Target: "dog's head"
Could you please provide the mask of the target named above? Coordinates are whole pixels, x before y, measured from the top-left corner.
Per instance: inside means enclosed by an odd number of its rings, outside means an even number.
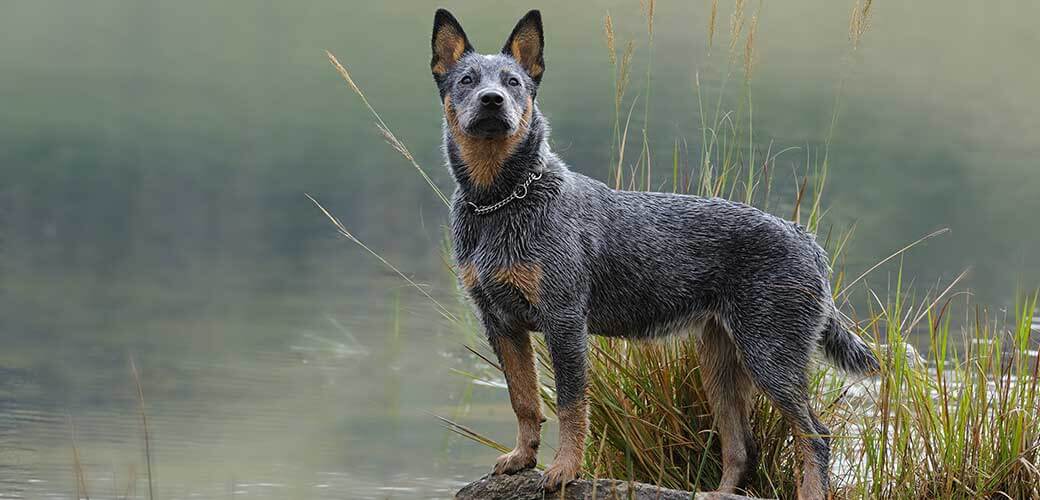
[[[544,40],[540,13],[536,10],[530,11],[518,22],[499,54],[484,55],[476,53],[470,44],[459,22],[447,10],[439,9],[435,14],[432,41],[431,69],[444,105],[446,117],[457,132],[474,139],[496,139],[516,136],[528,127],[534,98],[545,67],[543,57]]]

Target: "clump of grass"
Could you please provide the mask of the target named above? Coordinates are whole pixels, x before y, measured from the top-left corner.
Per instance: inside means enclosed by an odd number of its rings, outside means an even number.
[[[832,431],[834,488],[840,497],[853,498],[1039,498],[1040,494],[1040,360],[1029,337],[1037,294],[1022,299],[1012,317],[990,318],[984,309],[967,304],[969,315],[963,327],[953,327],[950,293],[959,278],[944,289],[914,302],[914,293],[903,287],[901,265],[893,289],[883,299],[866,284],[865,276],[926,239],[944,231],[937,231],[901,249],[846,284],[844,269],[836,265],[833,288],[838,302],[845,301],[855,285],[871,299],[871,307],[858,322],[862,335],[883,347],[882,373],[874,379],[852,380],[822,364],[809,381],[814,407]],[[590,437],[584,458],[586,475],[629,479],[689,490],[713,489],[719,482],[721,467],[718,439],[701,381],[695,338],[674,338],[648,344],[594,337],[590,350]],[[838,117],[840,82],[823,152],[805,151],[803,173],[789,207],[771,199],[776,159],[795,148],[774,149],[771,143],[760,156],[755,142],[751,80],[756,60],[757,10],[748,20],[746,1],[736,0],[730,19],[729,52],[719,78],[724,90],[734,73],[743,68],[743,91],[733,111],[726,111],[723,89],[709,102],[696,75],[696,90],[701,122],[701,141],[691,163],[685,139],[676,138],[672,153],[672,190],[734,199],[785,214],[818,234],[825,211],[822,200],[830,162],[830,140]],[[651,69],[647,70],[642,149],[633,162],[626,156],[631,120],[639,95],[627,100],[635,43],[629,40],[619,54],[614,18],[608,14],[603,27],[614,80],[614,120],[611,141],[611,180],[616,188],[649,189],[652,154],[647,137],[648,103]],[[793,498],[798,465],[789,427],[774,407],[759,396],[751,412],[753,434],[761,449],[761,464],[747,488],[751,495]],[[849,19],[850,50],[858,50],[869,25],[872,1],[858,0]],[[537,351],[543,374],[542,397],[550,411],[555,412],[554,386],[548,353],[542,344]],[[449,429],[501,452],[512,447],[446,418]],[[839,261],[851,238],[851,230],[822,238],[835,264]],[[386,139],[434,186],[421,169],[365,100]],[[927,338],[926,364],[912,362],[917,354],[908,342],[912,333]],[[654,1],[640,4],[647,27],[648,54],[652,54]],[[709,55],[717,34],[718,2],[712,0],[708,34]],[[329,58],[358,95],[364,96],[341,64],[329,53]],[[327,211],[343,235],[361,244]],[[497,365],[485,355],[473,351],[493,368]],[[383,264],[402,274],[379,256]]]
[[[858,431],[859,446],[846,450],[852,458],[852,476],[858,480],[848,486],[849,494],[857,497],[930,498],[1037,498],[1040,494],[1040,403],[1038,396],[1040,359],[1031,345],[1031,325],[1037,302],[1036,293],[1020,301],[1011,318],[989,318],[985,309],[975,308],[959,338],[951,329],[950,302],[935,306],[927,310],[928,368],[910,366],[898,346],[905,346],[907,317],[903,312],[903,296],[897,288],[894,299],[871,315],[877,319],[872,328],[874,335],[893,345],[872,410],[849,419]]]

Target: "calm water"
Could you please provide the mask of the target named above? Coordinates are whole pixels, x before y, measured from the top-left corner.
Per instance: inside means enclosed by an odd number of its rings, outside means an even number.
[[[451,181],[439,162],[439,107],[427,66],[432,5],[425,2],[84,2],[35,0],[4,2],[0,31],[0,498],[72,498],[76,491],[72,446],[77,445],[91,499],[123,495],[132,476],[139,497],[148,491],[130,357],[139,365],[150,425],[156,498],[439,498],[486,470],[496,453],[452,436],[431,415],[451,416],[502,441],[512,440],[512,417],[502,388],[471,384],[455,370],[483,370],[463,349],[474,330],[453,326],[356,246],[341,240],[302,194],[317,196],[357,234],[462,314],[440,254],[445,210],[404,160],[381,142],[364,109],[329,66],[322,51],[329,48],[348,66],[386,120],[446,190]],[[845,77],[826,202],[828,227],[857,229],[844,266],[855,275],[903,244],[942,226],[953,231],[911,252],[904,264],[923,288],[973,267],[966,284],[983,304],[1013,305],[1015,289],[1040,285],[1040,106],[1036,2],[930,1],[878,3],[863,49],[849,57],[846,18],[852,2],[767,2],[760,15],[753,89],[759,147],[800,147],[777,164],[776,199],[787,200],[806,157],[820,151],[840,78]],[[612,116],[612,83],[602,36],[603,15],[609,9],[623,39],[638,37],[636,76],[647,59],[637,1],[585,4],[559,2],[544,6],[549,64],[539,101],[554,126],[555,147],[578,171],[605,178]],[[658,8],[649,130],[662,178],[676,138],[699,142],[695,72],[711,97],[719,89],[730,13],[725,5],[712,57],[706,57],[708,2],[661,1]],[[495,50],[524,9],[469,1],[449,3],[481,50]],[[885,289],[892,266],[875,273],[870,284]],[[638,75],[632,90],[646,93]]]

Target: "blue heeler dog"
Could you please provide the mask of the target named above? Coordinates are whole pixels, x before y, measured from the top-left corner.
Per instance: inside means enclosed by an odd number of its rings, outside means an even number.
[[[808,406],[807,374],[813,354],[821,347],[829,359],[848,372],[871,373],[880,367],[872,351],[845,327],[832,300],[827,255],[801,227],[746,205],[720,199],[663,193],[620,191],[572,171],[549,149],[547,124],[535,102],[545,68],[543,30],[539,11],[531,11],[518,22],[499,54],[476,54],[458,21],[446,10],[435,12],[431,68],[444,108],[443,148],[457,185],[451,210],[452,239],[461,285],[470,297],[504,371],[518,424],[517,447],[497,460],[494,473],[511,473],[535,466],[543,420],[529,331],[543,331],[555,372],[561,447],[543,477],[545,488],[553,491],[579,474],[587,431],[587,340],[589,334],[645,339],[697,331],[703,380],[712,400],[722,447],[723,473],[719,490],[731,492],[740,487],[746,473],[757,467],[757,451],[748,424],[748,402],[755,388],[768,396],[793,427],[802,462],[799,498],[824,498],[828,493],[829,432]]]

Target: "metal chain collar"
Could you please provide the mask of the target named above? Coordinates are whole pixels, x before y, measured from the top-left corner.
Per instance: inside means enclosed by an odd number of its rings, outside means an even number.
[[[528,173],[528,178],[522,183],[517,186],[509,196],[491,205],[481,206],[468,201],[466,202],[473,210],[475,214],[482,215],[495,211],[516,200],[522,199],[526,197],[529,191],[529,187],[532,182],[542,178],[544,171],[540,171]]]

